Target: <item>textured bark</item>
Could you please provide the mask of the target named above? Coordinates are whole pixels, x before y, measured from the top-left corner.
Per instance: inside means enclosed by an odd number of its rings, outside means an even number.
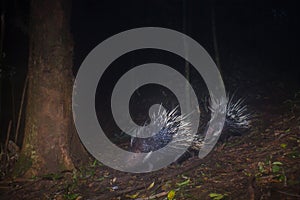
[[[77,155],[84,156],[83,149],[79,141],[75,131],[72,118],[71,103],[72,85],[73,81],[72,68],[73,45],[69,27],[70,5],[68,0],[31,0],[30,11],[30,23],[29,75],[25,127],[25,135],[19,162],[16,167],[18,175],[33,176],[50,173],[55,173],[65,170],[72,170],[75,164],[71,158],[71,149],[79,150],[72,153]]]

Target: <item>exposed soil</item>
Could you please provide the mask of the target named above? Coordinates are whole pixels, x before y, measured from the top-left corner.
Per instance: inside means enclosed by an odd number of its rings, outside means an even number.
[[[34,178],[29,180],[20,178],[12,179],[8,178],[0,183],[1,199],[103,199],[172,199],[172,193],[175,194],[174,199],[270,199],[300,199],[300,102],[296,98],[271,105],[268,99],[263,99],[260,105],[255,106],[258,116],[252,131],[248,134],[240,137],[233,137],[222,143],[220,142],[208,156],[201,160],[196,157],[191,158],[181,164],[173,164],[166,168],[155,172],[143,174],[133,174],[116,171],[93,161],[85,168],[72,172],[64,172],[60,174],[52,174]]]

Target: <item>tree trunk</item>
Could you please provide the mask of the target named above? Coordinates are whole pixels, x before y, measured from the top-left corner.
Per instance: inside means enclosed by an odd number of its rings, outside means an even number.
[[[72,70],[73,43],[71,35],[69,21],[71,4],[66,0],[31,0],[30,11],[29,56],[28,87],[26,111],[25,122],[25,134],[21,154],[15,170],[15,175],[23,175],[27,177],[51,173],[55,173],[66,170],[72,170],[75,164],[71,158],[72,145],[78,146],[73,148],[77,150],[76,154],[81,156],[85,155],[74,128],[71,107],[71,98],[73,81]]]
[[[215,1],[213,0],[211,3],[211,23],[212,29],[213,41],[213,45],[215,54],[215,58],[216,64],[220,72],[221,72],[222,69],[220,60],[219,51],[217,36],[216,24],[215,9]]]

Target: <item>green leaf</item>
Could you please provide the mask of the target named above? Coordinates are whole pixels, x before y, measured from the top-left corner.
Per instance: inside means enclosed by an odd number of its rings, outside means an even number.
[[[97,160],[96,158],[92,164],[92,167],[95,167],[97,164]]]
[[[283,165],[281,162],[277,161],[276,161],[271,164],[273,165]]]
[[[281,167],[277,165],[273,165],[272,168],[272,172],[275,173],[279,172],[281,168],[279,168]]]
[[[285,175],[281,174],[278,178],[278,180],[282,182],[283,181],[286,179]]]
[[[286,129],[285,132],[286,133],[290,132],[290,128],[288,129]]]
[[[65,199],[70,200],[74,200],[80,195],[78,194],[74,194],[73,193],[64,195],[65,197]]]
[[[286,148],[287,146],[287,144],[283,143],[279,146],[281,146],[281,148]]]
[[[168,200],[173,200],[175,196],[175,192],[176,191],[173,190],[169,191],[169,192],[167,196]]]
[[[224,198],[224,195],[222,194],[214,193],[210,193],[209,196],[211,198],[214,200],[220,200]]]
[[[265,172],[264,165],[264,163],[262,162],[258,162],[259,173],[260,172],[261,173]]]
[[[131,199],[135,199],[139,196],[139,192],[136,193],[132,195],[126,195],[126,197]]]
[[[175,184],[180,187],[186,185],[188,185],[190,181],[190,179],[187,179],[186,181],[179,183]]]

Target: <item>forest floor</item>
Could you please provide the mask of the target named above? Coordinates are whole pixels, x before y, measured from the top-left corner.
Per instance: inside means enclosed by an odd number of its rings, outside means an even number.
[[[256,108],[258,112],[258,118],[249,134],[238,137],[233,137],[224,142],[219,142],[214,149],[208,156],[201,160],[197,157],[190,158],[181,164],[173,164],[159,171],[142,174],[133,174],[116,171],[103,165],[96,161],[92,161],[89,165],[82,169],[72,172],[66,172],[58,174],[51,174],[31,179],[7,179],[0,182],[0,199],[77,199],[137,199],[141,200],[148,199],[212,199],[216,200],[223,199],[300,199],[300,104],[298,98],[283,101],[272,105],[267,99]]]

